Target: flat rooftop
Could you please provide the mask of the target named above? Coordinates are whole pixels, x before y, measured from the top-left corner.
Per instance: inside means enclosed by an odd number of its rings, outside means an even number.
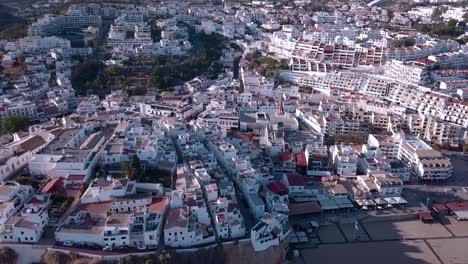
[[[58,134],[56,138],[50,142],[47,146],[40,151],[39,154],[64,154],[60,151],[65,148],[66,144],[78,133],[80,132],[82,128],[74,128],[70,129],[64,130],[59,134]]]

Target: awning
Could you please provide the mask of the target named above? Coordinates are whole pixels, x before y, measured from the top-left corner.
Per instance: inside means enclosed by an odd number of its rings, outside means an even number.
[[[374,200],[377,205],[385,205],[387,204],[386,200],[385,200],[381,198],[378,198],[374,199]]]
[[[319,213],[321,212],[321,207],[319,203],[317,202],[307,202],[305,203],[290,203],[289,206],[289,214],[290,216],[306,214]]]
[[[335,201],[337,205],[341,208],[353,208],[354,206],[350,200],[349,201],[348,197],[335,197]]]
[[[319,202],[322,209],[323,210],[329,210],[338,209],[340,208],[334,200],[330,199],[320,199]]]

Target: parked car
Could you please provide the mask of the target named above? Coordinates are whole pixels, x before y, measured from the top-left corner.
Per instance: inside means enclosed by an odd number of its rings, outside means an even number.
[[[113,249],[109,246],[107,246],[102,249],[105,251],[110,251]]]
[[[74,243],[70,241],[66,241],[62,244],[65,246],[73,246],[74,244]]]
[[[138,249],[141,250],[146,250],[147,248],[147,246],[143,244],[142,244],[138,246]]]

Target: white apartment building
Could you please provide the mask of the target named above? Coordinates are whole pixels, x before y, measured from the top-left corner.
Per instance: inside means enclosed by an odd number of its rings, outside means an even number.
[[[359,121],[357,121],[333,117],[335,118],[327,120],[325,128],[325,133],[332,135],[337,134],[345,134],[350,133],[363,132],[364,131]]]
[[[412,175],[419,180],[427,181],[438,180],[445,180],[451,177],[453,173],[453,168],[449,159],[442,156],[439,151],[434,150],[420,139],[407,137],[402,141],[399,157],[402,160],[411,168]]]
[[[424,64],[416,62],[408,63],[396,60],[391,60],[385,64],[385,76],[406,83],[417,85],[422,85],[426,84],[430,82],[430,77],[428,64]],[[435,62],[431,62],[432,64]]]
[[[210,203],[210,208],[214,216],[216,230],[219,238],[224,239],[230,239],[239,238],[245,236],[245,225],[244,220],[241,213],[239,209],[231,204],[227,198],[222,197]]]
[[[23,38],[22,37],[19,41],[20,46],[22,50],[27,51],[48,50],[56,48],[64,49],[68,49],[72,47],[69,40],[53,36],[49,37],[31,36]]]
[[[431,71],[431,75],[430,73],[431,79],[435,82],[448,82],[452,81],[463,80],[468,78],[468,69],[454,69],[456,70],[450,69],[446,69],[448,70],[437,70]]]
[[[33,192],[33,188],[28,185],[21,185],[16,182],[3,182],[0,186],[0,225],[6,224],[10,218],[10,217],[14,216],[27,200],[32,196]]]
[[[76,112],[80,114],[93,114],[97,112],[97,110],[101,105],[99,98],[96,96],[92,96],[94,97],[87,97],[86,100],[82,100],[78,105]]]
[[[198,222],[191,218],[189,213],[188,208],[171,208],[167,214],[166,221],[164,227],[164,242],[166,246],[173,247],[188,247],[200,244],[210,243],[215,241],[215,236],[213,235],[209,225],[205,225]]]
[[[153,43],[151,36],[151,28],[144,20],[144,14],[124,14],[116,18],[109,31],[108,35],[107,46],[111,47],[134,46],[149,45]]]
[[[280,213],[265,213],[260,220],[251,230],[251,242],[253,247],[255,251],[261,251],[267,249],[272,246],[277,246],[285,240],[286,240],[290,232],[290,229],[288,221],[288,216]]]
[[[77,28],[77,29],[91,26],[99,28],[102,24],[101,17],[96,15],[80,14],[68,14],[61,16],[57,16],[48,14],[30,25],[28,29],[28,35],[33,36],[48,36],[55,35],[62,32],[66,28]]]
[[[287,187],[281,182],[271,182],[266,185],[266,193],[265,198],[266,204],[266,208],[268,212],[278,212],[286,214],[289,212],[288,201],[289,203],[289,192]]]
[[[356,177],[356,182],[359,187],[369,195],[366,196],[376,198],[401,197],[402,190],[403,184],[402,180],[398,177],[391,174],[385,173],[374,173],[369,175],[360,175]]]
[[[300,40],[297,44],[291,58],[290,64],[294,69],[298,70],[302,67],[293,66],[298,62],[304,61],[306,68],[302,71],[322,71],[317,63],[321,63],[324,67],[328,64],[332,67],[353,67],[357,57],[357,53],[354,48],[343,45],[328,45],[319,41]]]
[[[447,106],[442,115],[443,119],[445,120],[455,124],[460,125],[465,128],[468,127],[468,100],[452,100]]]
[[[134,124],[130,126],[128,121],[125,121],[120,124],[119,129],[102,150],[102,164],[107,165],[125,162],[131,160],[135,154],[141,161],[150,166],[154,166],[161,157],[158,156],[159,145],[160,135],[157,130],[152,133],[150,129],[139,124],[138,125],[136,120],[130,123]]]
[[[285,58],[289,58],[292,54],[295,48],[297,42],[298,41],[291,36],[291,35],[286,33],[282,31],[277,31],[272,34],[268,47],[270,52],[272,52],[281,57]]]
[[[4,224],[0,225],[0,241],[5,242],[19,242],[34,243],[38,242],[42,235],[45,228],[48,224],[49,219],[48,214],[48,208],[51,202],[50,194],[46,193],[42,193],[35,196],[27,203],[18,215],[10,217]]]
[[[15,142],[0,148],[1,151],[0,156],[0,181],[8,177],[26,166],[36,153],[46,145],[50,138],[45,139],[39,135],[31,135],[24,138],[19,141]]]
[[[330,151],[332,162],[336,171],[337,175],[345,175],[349,176],[356,175],[357,166],[358,160],[358,156],[354,149],[351,145],[335,145],[330,147]]]
[[[400,148],[401,140],[401,135],[399,134],[395,134],[391,136],[379,135],[369,134],[367,144],[370,150],[371,149],[380,150],[384,157],[391,160],[399,158],[398,157],[399,152]]]
[[[464,51],[459,51],[455,52],[450,52],[433,55],[429,56],[428,59],[432,61],[435,61],[437,66],[441,69],[462,69],[467,67],[468,65],[468,52]]]
[[[442,14],[443,19],[446,21],[448,21],[452,19],[462,22],[464,21],[464,14],[465,16],[468,11],[468,8],[464,7],[450,7],[446,12]]]
[[[135,48],[135,54],[143,56],[156,56],[171,55],[175,55],[179,56],[188,54],[186,53],[191,49],[191,45],[189,41],[171,40],[163,39],[155,43],[142,45]]]
[[[125,179],[98,178],[92,182],[81,198],[80,203],[58,228],[55,234],[56,240],[61,242],[82,243],[110,248],[125,246],[137,247],[143,245],[152,247],[158,245],[162,229],[163,219],[169,203],[167,198],[159,196],[163,194],[162,187],[158,184],[138,183]],[[137,188],[149,191],[148,193],[136,192]],[[152,194],[158,194],[154,198]]]
[[[67,177],[70,175],[83,175],[86,181],[90,177],[95,166],[100,158],[99,151],[105,140],[104,134],[100,131],[95,133],[90,134],[93,126],[79,128],[63,129],[56,130],[57,136],[45,147],[41,151],[37,152],[33,159],[29,161],[29,170],[32,175],[47,175],[50,177]]]
[[[8,117],[9,116],[23,116],[27,117],[32,120],[36,120],[39,116],[38,115],[38,109],[36,104],[30,101],[19,101],[17,102],[13,102],[8,104],[4,106],[6,108]]]
[[[437,41],[433,41],[427,45],[417,45],[413,47],[389,48],[385,48],[385,55],[386,59],[392,59],[402,61],[406,61],[422,59],[434,54],[453,51],[458,50],[460,46],[457,42],[451,41],[447,41],[439,40]]]

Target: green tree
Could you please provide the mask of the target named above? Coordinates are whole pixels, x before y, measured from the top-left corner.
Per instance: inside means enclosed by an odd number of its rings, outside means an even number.
[[[4,119],[2,124],[1,125],[1,132],[4,133],[14,133],[23,130],[27,129],[29,126],[30,122],[29,118],[28,118],[24,116],[9,116]]]
[[[458,42],[463,45],[468,43],[468,35],[466,35],[459,39],[457,39]]]
[[[139,176],[141,173],[141,164],[140,160],[137,155],[134,155],[131,160],[130,162],[126,162],[122,165],[122,169],[123,175],[127,177],[131,180],[136,180]]]
[[[447,22],[448,23],[444,22],[429,24],[417,24],[415,28],[419,32],[432,35],[436,35],[440,37],[445,39],[457,37],[465,32],[463,23],[458,23],[458,21],[452,19]]]
[[[137,155],[134,155],[132,158],[131,162],[131,166],[133,169],[135,173],[135,177],[138,177],[140,175],[141,171],[141,164],[140,160]]]
[[[406,38],[398,39],[400,40],[395,40],[392,42],[392,46],[395,47],[410,47],[415,45],[416,41],[414,38],[404,37]]]
[[[131,167],[129,162],[124,162],[122,166],[122,172],[124,176],[128,178],[132,178],[134,174],[132,167]]]
[[[35,189],[37,189],[38,188],[40,183],[38,181],[23,177],[18,177],[20,178],[16,178],[16,182],[23,185],[29,185]]]
[[[7,264],[15,264],[17,263],[18,255],[14,250],[8,247],[3,247],[1,248],[0,249],[0,263]]]
[[[58,192],[54,192],[51,197],[53,201],[58,203],[62,203],[66,200],[68,199],[60,193]]]
[[[103,79],[100,78],[100,70],[104,67],[102,63],[97,63],[93,61],[87,60],[83,60],[76,66],[72,70],[71,83],[77,94],[82,95],[86,95],[92,93],[97,94],[101,96],[105,94],[105,90],[102,83]]]

